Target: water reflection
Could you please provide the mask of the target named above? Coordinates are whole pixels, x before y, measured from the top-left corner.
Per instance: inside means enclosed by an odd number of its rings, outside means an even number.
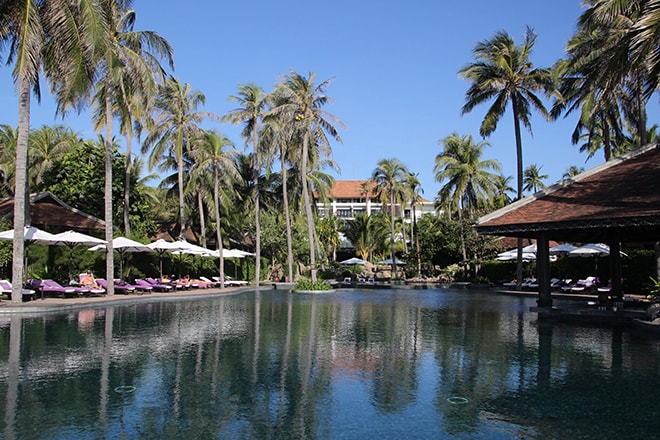
[[[2,323],[0,337],[0,390],[4,393],[2,439],[99,438],[428,438],[432,437],[515,438],[601,438],[604,431],[635,439],[656,431],[654,405],[660,370],[659,342],[626,331],[539,323],[528,310],[533,300],[496,296],[488,292],[433,290],[347,291],[324,295],[297,295],[285,292],[262,291],[204,300],[148,303],[36,317],[13,316]]]

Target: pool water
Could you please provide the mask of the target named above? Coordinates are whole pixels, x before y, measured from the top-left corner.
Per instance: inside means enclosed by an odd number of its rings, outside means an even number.
[[[538,322],[529,309],[535,299],[496,295],[488,291],[435,289],[347,290],[315,295],[263,290],[220,297],[161,302],[144,297],[136,304],[34,316],[0,316],[0,439],[424,439],[435,438],[482,439],[647,439],[660,435],[656,406],[660,389],[660,339],[625,330]]]

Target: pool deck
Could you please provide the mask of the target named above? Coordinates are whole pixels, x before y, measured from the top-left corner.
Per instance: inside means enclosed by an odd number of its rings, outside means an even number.
[[[30,301],[16,303],[8,300],[0,300],[0,315],[7,314],[28,314],[62,312],[60,311],[104,307],[110,305],[122,305],[160,301],[183,300],[204,297],[213,297],[237,294],[244,291],[255,290],[254,286],[247,286],[243,287],[234,287],[181,290],[169,292],[136,293],[62,298],[58,297],[46,297],[42,299],[38,298]],[[269,283],[259,287],[259,289],[272,289]]]

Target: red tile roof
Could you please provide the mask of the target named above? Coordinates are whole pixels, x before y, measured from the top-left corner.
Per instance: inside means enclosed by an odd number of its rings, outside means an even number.
[[[48,191],[30,195],[30,224],[41,228],[51,232],[57,232],[71,229],[83,232],[93,230],[102,230],[106,227],[104,221],[70,206],[65,203]],[[13,220],[14,198],[0,199],[0,217],[11,221]]]
[[[366,198],[361,187],[369,180],[335,180],[334,184],[332,188],[331,197],[336,199],[339,198]],[[376,187],[375,183],[369,183],[367,187],[368,191],[367,197],[373,198],[373,191]]]
[[[481,218],[476,226],[479,233],[531,237],[537,235],[539,231],[545,231],[560,239],[578,238],[582,236],[590,238],[618,237],[622,240],[660,240],[660,146],[653,144],[630,154],[610,161],[581,174],[572,180],[560,183],[543,192],[521,200]]]

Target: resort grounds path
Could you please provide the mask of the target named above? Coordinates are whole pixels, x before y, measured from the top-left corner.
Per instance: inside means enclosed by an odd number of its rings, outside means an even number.
[[[181,300],[204,297],[211,297],[236,294],[246,291],[255,290],[254,286],[244,286],[239,287],[213,288],[182,290],[171,292],[162,292],[119,294],[109,295],[74,297],[46,297],[18,303],[7,300],[0,300],[0,315],[9,314],[21,314],[48,313],[108,306],[109,305],[124,305],[145,302],[143,303],[158,301]],[[274,289],[271,283],[265,283],[259,289]]]

